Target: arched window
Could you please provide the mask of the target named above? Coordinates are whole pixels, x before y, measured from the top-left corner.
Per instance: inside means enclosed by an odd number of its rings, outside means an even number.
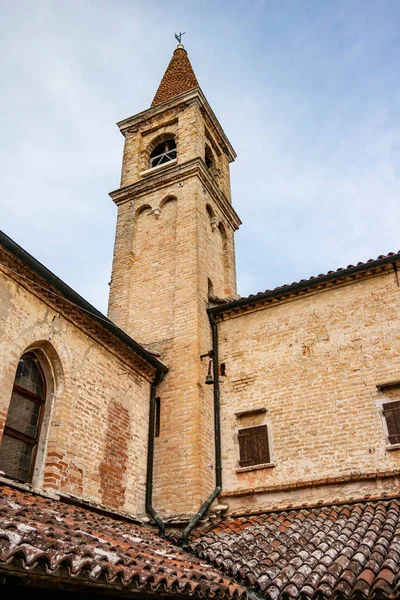
[[[177,153],[176,148],[176,144],[174,139],[169,139],[164,141],[163,141],[155,147],[150,156],[150,168],[158,166],[176,159]]]
[[[46,396],[46,385],[42,369],[34,353],[26,353],[20,358],[17,370],[0,449],[0,469],[9,477],[26,483],[31,480],[34,466]]]
[[[206,144],[205,147],[205,163],[207,168],[212,170],[215,165],[215,162],[213,153],[210,147]]]

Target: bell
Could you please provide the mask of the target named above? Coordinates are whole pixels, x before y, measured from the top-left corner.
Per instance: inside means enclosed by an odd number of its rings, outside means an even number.
[[[213,378],[211,374],[207,374],[205,381],[205,384],[213,384],[214,382]]]

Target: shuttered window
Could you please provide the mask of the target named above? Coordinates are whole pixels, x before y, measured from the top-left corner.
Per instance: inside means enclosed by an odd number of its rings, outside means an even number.
[[[383,404],[383,410],[384,416],[386,421],[390,444],[400,444],[400,401],[396,401],[394,402],[390,402]]]
[[[239,430],[238,434],[240,457],[240,466],[245,467],[269,463],[270,459],[267,424],[266,425],[258,426]]]

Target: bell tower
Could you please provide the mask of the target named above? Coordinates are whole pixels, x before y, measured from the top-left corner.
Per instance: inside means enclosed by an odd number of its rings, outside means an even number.
[[[125,139],[120,188],[110,194],[118,208],[118,214],[108,314],[109,318],[140,343],[161,354],[161,359],[171,369],[159,388],[160,402],[160,433],[156,440],[154,492],[154,506],[165,514],[191,513],[199,508],[214,486],[213,398],[211,386],[204,385],[208,365],[199,356],[211,350],[211,333],[206,311],[210,296],[225,298],[236,296],[234,233],[241,223],[231,204],[229,164],[237,156],[199,86],[184,46],[179,43],[158,88],[150,108],[117,124]]]

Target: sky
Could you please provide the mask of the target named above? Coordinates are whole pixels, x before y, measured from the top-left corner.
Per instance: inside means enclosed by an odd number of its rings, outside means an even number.
[[[239,157],[231,167],[233,204],[243,223],[236,235],[238,293],[244,296],[400,250],[400,2],[393,0],[81,0],[0,0],[0,75],[3,89],[0,97],[0,228],[97,308],[106,313],[117,209],[107,193],[118,188],[124,139],[114,123],[148,108],[176,45],[174,32],[187,32],[183,39],[198,81]]]

